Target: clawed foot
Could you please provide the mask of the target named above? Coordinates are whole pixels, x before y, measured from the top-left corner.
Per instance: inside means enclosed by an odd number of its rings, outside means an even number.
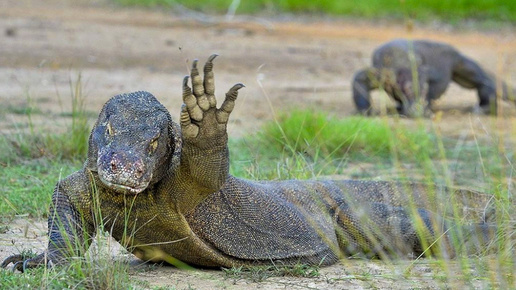
[[[13,272],[17,270],[23,273],[25,270],[37,267],[44,264],[44,256],[40,255],[34,258],[31,258],[26,255],[22,254],[18,254],[10,256],[4,260],[0,266],[2,268],[7,268],[8,264],[13,264],[12,270]],[[50,261],[47,265],[49,266],[51,265]]]
[[[226,127],[230,114],[234,107],[235,101],[238,95],[238,90],[245,86],[240,83],[234,85],[226,94],[226,98],[219,109],[216,108],[215,88],[213,70],[213,61],[217,55],[215,54],[210,56],[204,67],[204,81],[201,77],[197,68],[197,60],[193,61],[191,72],[191,79],[193,91],[188,85],[188,76],[185,77],[183,83],[183,104],[181,112],[180,121],[184,142],[195,143],[201,146],[204,144],[209,145],[213,139],[221,136],[225,136],[226,132]]]

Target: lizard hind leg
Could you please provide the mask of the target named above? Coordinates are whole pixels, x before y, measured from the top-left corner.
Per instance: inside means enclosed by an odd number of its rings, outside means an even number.
[[[396,71],[395,83],[393,86],[393,92],[394,97],[398,103],[397,109],[399,114],[411,117],[431,117],[432,114],[429,93],[429,85],[427,81],[426,76],[422,69],[413,70],[406,68],[401,68]]]
[[[474,61],[462,55],[460,59],[454,66],[453,69],[452,79],[461,86],[465,88],[473,88],[477,90],[479,101],[479,106],[474,110],[477,112],[496,114],[496,84],[493,77],[492,77],[478,64]]]

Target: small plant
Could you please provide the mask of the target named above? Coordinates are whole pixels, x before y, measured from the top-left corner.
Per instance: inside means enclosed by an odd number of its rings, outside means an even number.
[[[85,106],[85,97],[82,90],[82,77],[79,73],[77,80],[74,82],[71,78],[69,82],[70,86],[71,108],[71,123],[69,128],[64,133],[58,134],[48,134],[45,139],[45,146],[48,154],[59,157],[66,160],[74,160],[79,159],[84,160],[88,149],[88,140],[90,129],[88,122],[88,115]]]
[[[88,122],[89,115],[86,110],[84,101],[85,97],[82,92],[82,79],[80,74],[76,81],[70,80],[71,113],[70,114],[71,121],[68,127],[63,130],[56,130],[61,133],[49,132],[40,132],[34,129],[34,125],[32,116],[34,112],[38,112],[37,108],[33,108],[31,98],[28,92],[27,101],[31,105],[24,111],[27,117],[29,130],[28,132],[21,130],[11,135],[0,135],[0,164],[7,164],[18,163],[24,160],[45,157],[49,157],[52,159],[74,161],[79,159],[83,161],[87,153],[88,139],[90,128]]]
[[[129,279],[127,262],[119,262],[104,258],[97,258],[93,260],[84,259],[75,259],[66,266],[58,266],[48,269],[44,267],[35,268],[22,275],[22,274],[2,269],[0,271],[0,278],[2,289],[127,289],[136,282]]]
[[[94,203],[93,211],[100,223],[96,228],[92,245],[90,246],[91,241],[87,237],[92,234],[86,231],[89,227],[75,227],[61,220],[62,215],[54,212],[52,227],[59,232],[59,236],[54,234],[58,246],[57,250],[66,256],[66,262],[62,264],[55,264],[50,269],[42,266],[30,270],[24,275],[15,274],[11,276],[11,271],[0,271],[0,282],[3,278],[6,288],[15,288],[19,285],[23,285],[29,288],[55,289],[59,288],[100,289],[126,289],[137,282],[129,278],[129,265],[125,259],[114,260],[111,256],[112,247],[105,233],[102,215],[98,203]],[[22,260],[37,257],[33,251],[21,251]],[[96,194],[96,185],[92,184],[93,190]]]
[[[0,135],[0,167],[7,168],[0,177],[1,184],[0,209],[4,214],[19,213],[28,213],[34,216],[41,216],[46,214],[46,206],[43,212],[40,204],[48,204],[53,186],[61,175],[69,173],[78,167],[84,161],[87,151],[89,131],[88,116],[85,107],[81,76],[79,75],[76,81],[70,80],[71,102],[71,122],[62,133],[35,131],[32,116],[33,112],[40,112],[34,107],[29,94],[26,102],[31,105],[24,111],[27,116],[29,131],[20,130],[14,134],[8,135],[4,134]]]

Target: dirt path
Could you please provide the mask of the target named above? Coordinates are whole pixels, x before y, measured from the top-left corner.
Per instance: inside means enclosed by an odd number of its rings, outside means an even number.
[[[508,28],[496,33],[460,32],[440,27],[435,29],[415,27],[410,33],[403,26],[331,21],[270,22],[270,29],[256,22],[203,25],[168,12],[116,8],[99,2],[70,5],[72,1],[0,0],[0,133],[22,130],[28,126],[27,116],[19,113],[32,106],[39,109],[31,116],[36,129],[65,130],[66,113],[71,111],[70,83],[80,76],[88,110],[95,115],[109,97],[119,93],[137,90],[149,90],[167,106],[176,120],[181,103],[181,81],[193,59],[198,58],[202,61],[215,52],[221,55],[216,62],[215,72],[219,99],[233,83],[242,82],[247,86],[241,93],[229,127],[231,137],[238,137],[256,130],[265,121],[271,120],[276,112],[295,107],[316,107],[341,117],[354,114],[350,91],[350,81],[354,71],[369,64],[371,51],[381,43],[396,37],[425,38],[448,42],[512,83],[516,83],[516,33]],[[273,278],[261,283],[252,283],[247,280],[224,279],[220,271],[185,272],[169,267],[134,273],[138,277],[153,285],[169,285],[181,288],[264,288],[367,288],[380,285],[384,288],[400,288],[399,279],[394,286],[391,276],[394,270],[385,264],[355,262],[325,268],[318,279]],[[470,116],[466,113],[476,102],[476,93],[452,85],[437,107],[445,112],[440,124],[444,133],[451,136],[463,135],[472,125],[491,124],[485,117]],[[0,260],[23,246],[44,249],[45,224],[39,221],[27,224],[21,219],[12,224],[9,231],[0,235]],[[512,105],[502,104],[505,115],[503,130],[512,137],[516,111]],[[422,269],[418,282],[407,280],[400,282],[406,287],[422,287],[433,282]],[[376,277],[373,282],[353,278],[356,271]],[[374,94],[375,101],[382,96]],[[9,243],[15,239],[15,247]]]

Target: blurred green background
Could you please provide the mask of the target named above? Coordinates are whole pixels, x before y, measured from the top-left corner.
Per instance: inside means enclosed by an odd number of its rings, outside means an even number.
[[[235,9],[237,13],[250,14],[267,12],[272,13],[294,13],[323,14],[366,18],[371,19],[401,19],[408,18],[428,21],[437,19],[447,22],[452,22],[460,20],[471,20],[509,22],[516,22],[516,1],[508,0],[455,0],[451,1],[427,0],[367,0],[363,1],[329,0],[317,0],[313,1],[299,0],[219,0],[200,0],[196,1],[180,0],[112,0],[119,4],[126,5],[138,5],[150,7],[160,6],[165,7],[173,7],[178,4],[188,8],[197,10],[224,13],[230,9]]]

